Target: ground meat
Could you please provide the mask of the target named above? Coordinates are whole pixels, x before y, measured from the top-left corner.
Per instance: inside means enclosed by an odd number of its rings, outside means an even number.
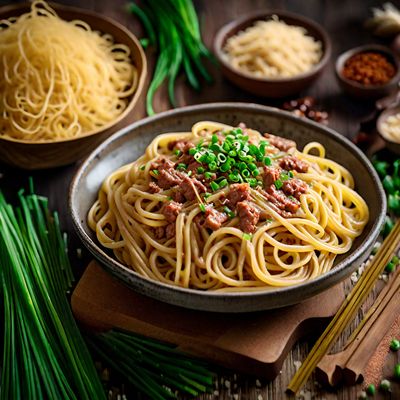
[[[264,174],[263,179],[265,187],[269,187],[269,186],[274,184],[275,181],[279,179],[281,171],[281,169],[280,168],[265,166],[264,169]]]
[[[161,239],[165,237],[165,227],[161,226],[153,228],[155,238],[157,239]]]
[[[212,229],[214,231],[220,228],[222,224],[228,220],[228,216],[224,213],[217,210],[211,207],[207,207],[205,214],[205,216],[204,227]]]
[[[271,185],[264,191],[262,191],[263,195],[276,207],[278,212],[284,217],[288,217],[293,216],[299,208],[300,204],[298,200],[294,198],[288,198],[282,190],[277,190],[275,186]]]
[[[153,170],[159,170],[157,171],[173,169],[175,164],[170,160],[165,158],[162,158],[158,159],[152,163],[150,169]]]
[[[306,183],[305,182],[298,179],[291,179],[284,182],[283,181],[282,191],[288,196],[292,196],[296,198],[298,201],[300,198],[301,194],[307,193],[308,189],[308,187]]]
[[[273,135],[265,132],[264,136],[266,137],[270,144],[274,146],[280,150],[286,152],[290,149],[292,148],[296,148],[296,144],[294,141],[287,139],[281,138],[283,137]]]
[[[194,144],[186,140],[179,140],[175,141],[172,141],[168,143],[168,149],[172,151],[173,150],[179,150],[183,153],[187,153],[191,147],[192,148],[195,147]]]
[[[280,160],[279,165],[282,169],[287,170],[287,171],[294,170],[298,172],[304,173],[308,171],[309,165],[296,157],[292,156],[286,156]]]
[[[158,175],[154,178],[157,179],[157,185],[163,189],[168,189],[174,186],[181,184],[182,180],[182,174],[177,171],[175,171],[173,162],[167,159],[162,158],[152,163],[151,170],[158,170]]]
[[[205,193],[207,190],[205,186],[198,180],[196,178],[185,176],[182,181],[180,185],[182,192],[186,199],[186,200],[191,201],[195,200],[196,196],[196,191],[197,189],[197,193]]]
[[[180,187],[181,186],[177,186],[172,189],[173,190],[171,196],[174,201],[178,203],[184,203],[186,199],[185,198]]]
[[[174,201],[170,201],[163,206],[161,210],[162,213],[165,217],[168,222],[175,222],[177,217],[179,214],[181,210],[183,205]]]
[[[165,232],[167,239],[170,239],[174,237],[176,233],[176,228],[175,223],[171,223],[166,226]]]
[[[227,204],[232,208],[234,208],[238,202],[251,199],[250,198],[249,185],[245,183],[240,183],[242,184],[234,184],[230,185],[230,190],[227,195]]]
[[[157,185],[164,189],[168,189],[174,186],[179,185],[182,183],[182,177],[175,170],[171,169],[172,170],[159,170],[159,174],[157,177]]]
[[[194,160],[189,163],[188,164],[187,171],[190,171],[197,172],[197,170],[200,166],[201,168],[201,163],[198,162]]]
[[[149,189],[148,189],[150,193],[157,193],[161,191],[161,188],[154,182],[150,182],[149,185]]]
[[[236,208],[237,213],[239,217],[239,223],[240,229],[244,232],[248,233],[252,233],[256,230],[256,226],[259,220],[260,216],[260,212],[255,206],[250,203],[246,201],[242,201],[237,203]]]

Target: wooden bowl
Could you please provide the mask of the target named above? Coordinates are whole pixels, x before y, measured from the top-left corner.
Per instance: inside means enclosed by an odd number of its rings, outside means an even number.
[[[72,181],[70,189],[69,205],[73,224],[82,242],[99,261],[106,270],[140,293],[174,305],[200,310],[231,313],[256,311],[281,307],[300,302],[338,283],[350,275],[368,256],[378,236],[386,214],[386,197],[378,176],[368,159],[354,144],[340,134],[318,123],[295,116],[289,112],[255,104],[237,103],[210,103],[175,109],[138,121],[106,140],[83,162]],[[308,142],[317,141],[324,144],[327,157],[338,162],[351,171],[354,177],[357,192],[364,198],[370,208],[370,218],[361,235],[357,237],[349,251],[337,257],[333,268],[328,272],[312,280],[290,287],[267,287],[263,290],[251,292],[217,292],[182,288],[155,281],[138,274],[115,259],[114,255],[103,248],[98,242],[95,234],[87,224],[88,211],[97,198],[98,192],[105,178],[118,168],[139,158],[156,135],[168,132],[182,132],[190,130],[193,124],[202,120],[218,121],[234,126],[241,122],[257,130],[270,132],[296,141],[301,150]]]
[[[264,97],[279,98],[293,95],[303,90],[311,85],[321,73],[329,61],[331,53],[331,43],[328,35],[322,27],[313,21],[302,16],[282,11],[263,11],[250,14],[233,21],[222,27],[217,34],[214,43],[214,51],[220,63],[222,71],[227,78],[233,83],[242,89],[256,95]],[[229,63],[223,49],[228,39],[248,27],[253,25],[256,21],[270,19],[274,14],[289,25],[304,27],[311,36],[322,43],[323,51],[323,55],[320,61],[313,68],[306,72],[289,78],[282,78],[274,79],[252,76],[232,67]]]
[[[374,99],[388,95],[394,90],[400,78],[400,65],[398,57],[388,47],[377,44],[370,44],[368,45],[360,46],[349,50],[341,54],[337,59],[335,66],[336,76],[341,87],[346,93],[354,97],[365,99]],[[390,81],[383,85],[363,85],[355,81],[353,81],[343,77],[342,72],[344,66],[347,60],[354,55],[359,53],[370,52],[368,51],[377,52],[387,57],[395,66],[397,70],[396,74]]]
[[[377,130],[379,134],[385,142],[387,148],[393,152],[393,153],[400,154],[400,141],[396,142],[394,141],[385,134],[385,130],[382,127],[383,124],[390,116],[395,115],[400,113],[400,106],[396,106],[396,107],[389,108],[382,112],[378,119],[376,124]]]
[[[144,87],[147,70],[147,64],[144,52],[137,38],[126,28],[117,22],[88,10],[52,4],[52,6],[61,18],[67,20],[79,19],[88,23],[93,29],[111,34],[117,43],[122,43],[128,46],[135,64],[138,69],[139,76],[137,89],[130,99],[127,108],[113,121],[98,129],[86,133],[75,138],[50,141],[31,141],[0,137],[0,160],[8,164],[25,169],[43,169],[70,164],[84,157],[106,138],[127,125],[133,122],[132,112]],[[28,12],[30,8],[30,4],[13,4],[0,8],[0,20]]]

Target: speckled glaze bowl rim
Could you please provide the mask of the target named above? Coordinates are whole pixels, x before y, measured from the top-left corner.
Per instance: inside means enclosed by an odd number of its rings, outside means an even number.
[[[220,62],[233,73],[244,78],[260,82],[281,84],[293,82],[308,78],[316,74],[326,66],[331,56],[332,48],[330,37],[321,25],[314,21],[302,15],[281,10],[264,10],[250,13],[229,22],[220,28],[216,34],[213,45],[215,54]],[[251,21],[257,18],[264,19],[274,15],[285,18],[286,17],[299,21],[299,23],[311,26],[319,33],[322,39],[324,48],[322,57],[318,63],[314,65],[311,69],[301,74],[296,75],[292,77],[274,79],[263,77],[258,77],[242,71],[231,66],[224,55],[223,47],[225,43],[224,37],[238,26],[249,21],[248,28],[251,24]],[[315,36],[309,35],[316,39]],[[302,27],[303,25],[298,25]]]
[[[91,10],[83,8],[50,2],[50,6],[58,13],[69,12],[76,13],[80,20],[85,21],[86,16],[102,20],[116,27],[134,43],[139,52],[142,65],[142,70],[137,80],[137,86],[135,92],[131,95],[128,103],[125,109],[115,119],[100,127],[87,132],[81,135],[69,138],[61,138],[54,140],[37,140],[33,141],[24,139],[18,139],[10,137],[0,136],[0,141],[6,141],[6,142],[29,145],[36,145],[36,146],[71,142],[101,134],[120,123],[125,118],[133,111],[142,92],[144,87],[147,75],[147,58],[138,38],[126,27],[114,19]],[[30,8],[31,3],[21,3],[13,4],[13,3],[0,7],[0,20],[2,14],[12,11],[17,12],[26,8]]]
[[[371,90],[383,90],[391,86],[395,83],[400,80],[400,61],[398,56],[388,47],[383,45],[377,44],[365,44],[367,45],[358,46],[347,50],[340,54],[337,58],[335,64],[335,72],[337,77],[341,80],[347,84],[363,91],[367,92]],[[375,51],[383,53],[390,56],[395,62],[396,72],[392,79],[386,83],[382,85],[364,85],[355,81],[345,78],[342,74],[342,69],[346,61],[353,56],[360,53],[364,53],[369,51]]]
[[[210,307],[200,308],[181,305],[189,308],[220,312],[250,312],[276,308],[300,302],[332,286],[342,280],[354,270],[355,266],[349,271],[344,270],[360,259],[367,250],[371,249],[378,236],[386,214],[386,197],[378,176],[368,159],[357,147],[346,138],[335,131],[310,120],[298,117],[289,112],[276,108],[250,103],[220,102],[222,103],[211,103],[189,106],[163,112],[136,122],[116,133],[101,144],[89,155],[79,168],[71,181],[69,196],[69,209],[76,232],[85,245],[97,259],[104,263],[107,270],[121,279],[122,273],[130,275],[150,290],[162,290],[171,297],[178,292],[182,295],[196,297],[204,301],[216,299],[229,303],[229,298],[252,299],[256,304],[258,299],[283,295],[287,296],[299,293],[308,293],[304,295],[297,295],[302,299],[290,300],[278,306],[266,307],[249,306],[244,310],[223,310],[219,308],[213,311]],[[181,115],[218,109],[222,112],[230,111],[233,113],[239,109],[251,112],[262,112],[278,117],[283,115],[287,119],[300,125],[313,128],[329,136],[347,148],[366,168],[375,184],[376,195],[381,201],[382,207],[378,214],[378,218],[374,221],[368,235],[351,256],[345,258],[330,271],[314,279],[301,284],[287,287],[281,287],[251,292],[223,292],[201,291],[194,289],[189,289],[158,282],[140,275],[107,254],[86,232],[81,223],[75,206],[76,196],[81,178],[94,162],[101,159],[102,153],[106,151],[108,146],[134,130],[140,130],[141,125],[146,125],[164,118],[174,116],[178,119]],[[336,275],[337,279],[331,279]]]

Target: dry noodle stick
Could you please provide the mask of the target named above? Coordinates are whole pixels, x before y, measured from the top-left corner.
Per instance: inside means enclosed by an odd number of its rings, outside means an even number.
[[[400,219],[380,248],[369,268],[361,277],[357,284],[342,305],[331,322],[316,343],[300,368],[296,373],[289,384],[287,390],[296,394],[307,380],[319,362],[330,349],[338,337],[352,319],[360,306],[372,289],[379,275],[391,258],[393,253],[398,245],[398,238],[400,234]]]

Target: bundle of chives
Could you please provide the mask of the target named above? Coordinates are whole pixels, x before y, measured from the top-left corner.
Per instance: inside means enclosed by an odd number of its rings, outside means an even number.
[[[203,362],[192,358],[179,352],[171,346],[127,332],[116,330],[100,334],[88,336],[87,341],[96,356],[135,387],[153,399],[163,400],[176,397],[173,389],[195,396],[212,389],[213,375]]]
[[[213,60],[212,55],[202,42],[198,19],[195,9],[191,0],[146,0],[141,2],[142,8],[131,2],[128,10],[138,16],[147,31],[148,39],[142,40],[142,44],[157,45],[158,51],[158,57],[153,77],[148,90],[146,101],[146,108],[148,115],[154,115],[153,102],[155,92],[168,77],[168,91],[171,104],[176,108],[176,101],[174,91],[175,82],[179,71],[183,69],[191,86],[197,90],[201,88],[195,70],[209,83],[213,80],[202,63],[204,57]]]
[[[105,394],[89,352],[74,320],[66,294],[72,282],[72,273],[66,252],[66,243],[61,234],[57,213],[51,215],[46,199],[33,194],[25,195],[20,191],[19,196],[20,206],[15,208],[7,203],[0,191],[0,291],[3,303],[3,348],[1,376],[0,399],[105,399]]]

